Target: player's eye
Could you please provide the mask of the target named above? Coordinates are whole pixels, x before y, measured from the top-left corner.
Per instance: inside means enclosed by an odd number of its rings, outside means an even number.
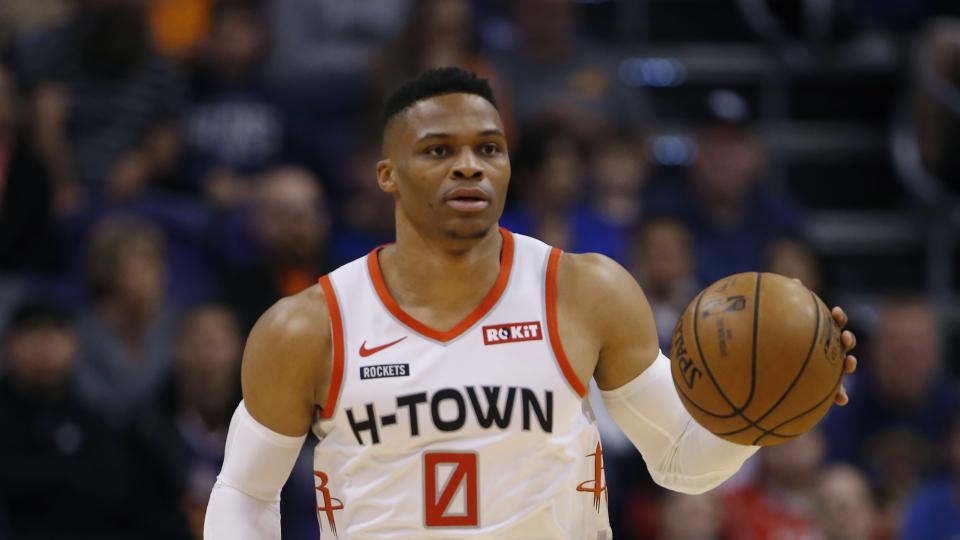
[[[485,143],[481,148],[481,153],[486,156],[494,156],[500,154],[502,151],[499,145],[491,142],[492,143]]]
[[[426,151],[430,156],[439,158],[448,156],[450,152],[448,147],[443,145],[435,145],[427,148]]]

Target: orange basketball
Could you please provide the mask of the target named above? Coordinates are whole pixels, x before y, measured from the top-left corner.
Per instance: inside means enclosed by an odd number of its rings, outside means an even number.
[[[672,374],[675,385],[686,408],[697,422],[720,437],[735,443],[767,446],[785,442],[809,430],[822,418],[833,402],[843,374],[845,352],[840,339],[841,332],[824,303],[811,291],[798,282],[780,275],[768,273],[740,273],[720,280],[703,290],[688,306],[675,328],[671,344]]]

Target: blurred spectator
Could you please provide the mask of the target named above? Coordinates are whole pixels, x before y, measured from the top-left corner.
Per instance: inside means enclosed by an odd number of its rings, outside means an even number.
[[[196,54],[201,42],[208,33],[212,9],[216,0],[148,0],[148,18],[153,41],[158,51],[163,55],[181,58],[189,58]]]
[[[645,186],[649,173],[649,165],[644,152],[644,139],[622,134],[607,134],[590,142],[589,176],[593,190],[590,203],[593,211],[620,229],[629,230],[637,223],[642,214],[641,191]]]
[[[825,454],[825,443],[822,432],[814,430],[783,444],[766,448],[759,453],[760,467],[753,484],[742,487],[726,495],[724,501],[727,537],[731,540],[771,539],[775,538],[814,539],[816,531],[814,522],[817,473]]]
[[[765,271],[776,273],[787,277],[799,279],[806,287],[823,298],[825,294],[820,264],[815,253],[809,244],[797,237],[781,237],[771,242],[767,247],[766,254]]]
[[[800,210],[789,200],[772,194],[762,180],[766,160],[764,148],[757,135],[742,124],[742,119],[734,121],[723,119],[717,110],[718,118],[700,130],[698,137],[699,154],[693,166],[691,182],[682,187],[673,184],[652,186],[646,201],[650,213],[680,217],[692,231],[697,259],[697,277],[701,283],[708,284],[728,275],[746,271],[756,271],[762,267],[764,253],[770,241],[783,236],[801,235],[803,222]]]
[[[381,147],[371,141],[357,150],[350,158],[350,166],[347,177],[349,185],[344,202],[338,205],[338,228],[332,239],[336,261],[350,261],[365,255],[377,246],[394,241],[395,234],[394,203],[393,197],[381,191],[375,177],[376,166],[381,157]]]
[[[262,73],[267,50],[266,22],[254,0],[221,0],[213,9],[211,32],[207,38],[192,72],[189,100],[183,119],[183,171],[186,181],[194,188],[204,193],[208,201],[221,208],[233,208],[249,202],[252,197],[254,182],[250,176],[260,172],[280,161],[284,148],[285,126],[284,113]]]
[[[826,430],[829,435],[835,459],[857,463],[865,469],[879,493],[881,509],[892,530],[896,530],[903,501],[932,466],[936,448],[946,440],[952,418],[960,409],[960,392],[955,382],[942,370],[937,319],[930,304],[923,299],[906,297],[887,300],[880,309],[876,327],[870,335],[869,349],[863,353],[863,372],[851,389],[850,405],[832,410],[826,420]]]
[[[918,139],[922,162],[925,168],[943,181],[956,194],[960,194],[960,160],[955,149],[960,139],[960,19],[944,18],[932,22],[925,30],[916,59],[918,66],[916,112],[919,130]]]
[[[10,73],[0,65],[0,270],[33,271],[50,270],[61,264],[61,255],[53,225],[51,213],[52,190],[49,175],[34,151],[32,141],[22,127],[23,121],[16,97],[16,86]]]
[[[371,127],[360,119],[369,119],[373,108],[379,109],[380,103],[371,105],[372,65],[382,47],[396,39],[402,29],[410,0],[365,0],[361,2],[336,0],[274,0],[266,3],[272,41],[269,64],[271,80],[278,85],[288,124],[288,160],[308,168],[323,178],[332,198],[337,200],[342,196],[340,179],[347,175],[348,160],[343,158],[355,152],[357,143]]]
[[[694,258],[690,234],[682,222],[669,218],[654,218],[643,223],[635,234],[631,250],[629,265],[643,289],[652,309],[657,329],[661,350],[668,355],[675,325],[690,301],[699,292],[694,276]]]
[[[513,193],[520,200],[513,199],[501,219],[500,224],[513,231],[534,236],[549,244],[571,252],[598,252],[617,259],[622,262],[626,254],[626,232],[595,213],[583,199],[585,174],[582,150],[570,131],[563,126],[548,123],[524,134],[522,145],[514,162]]]
[[[950,418],[960,405],[955,382],[942,370],[937,318],[931,305],[922,298],[912,297],[888,298],[879,309],[877,325],[870,335],[870,347],[866,352],[862,377],[854,387],[850,406],[832,410],[828,419],[834,457],[841,460],[854,459],[863,464],[868,464],[877,439],[887,430],[901,430],[915,434],[926,440],[930,447],[943,440],[948,432]]]
[[[709,492],[699,495],[691,495],[675,492],[667,492],[661,505],[660,533],[657,537],[661,540],[717,540],[721,538],[721,513],[720,502],[715,492]]]
[[[165,300],[167,273],[164,257],[164,237],[155,226],[139,218],[119,216],[106,219],[97,225],[91,236],[87,253],[88,258],[87,275],[93,306],[81,316],[78,327],[81,342],[82,360],[78,368],[83,381],[112,418],[124,418],[156,390],[168,374],[177,313]]]
[[[182,506],[196,538],[202,538],[203,520],[211,489],[222,464],[228,427],[233,413],[240,400],[239,374],[242,349],[242,340],[236,317],[222,305],[208,304],[191,309],[180,322],[176,341],[174,366],[169,383],[164,389],[160,408],[141,417],[142,429],[153,444],[155,454],[182,487]]]
[[[514,113],[522,129],[547,120],[558,121],[571,126],[578,139],[586,140],[612,126],[624,132],[642,131],[647,127],[645,106],[636,90],[627,89],[621,82],[617,74],[618,55],[578,39],[576,35],[578,20],[575,3],[571,0],[520,0],[513,3],[518,40],[511,49],[501,52],[495,59],[497,71],[509,85],[509,91],[513,99]]]
[[[153,478],[134,469],[128,435],[103,419],[90,407],[78,388],[75,369],[78,351],[78,339],[68,315],[60,309],[41,303],[28,303],[15,310],[4,338],[4,354],[8,369],[0,379],[0,427],[5,435],[0,449],[0,507],[6,507],[12,539],[25,540],[64,537],[88,540],[116,540],[134,538],[184,538],[175,514],[169,513],[171,501],[155,500]]]
[[[72,4],[69,0],[4,0],[0,5],[0,56],[12,44],[17,37],[43,29],[62,21],[67,15]]]
[[[366,0],[362,2],[345,2],[341,0],[275,0],[269,2],[274,44],[270,65],[276,77],[284,82],[304,78],[322,78],[323,74],[363,71],[370,64],[378,48],[399,35],[408,7],[408,0]]]
[[[60,215],[67,215],[90,203],[127,201],[138,198],[152,183],[161,179],[171,171],[178,143],[176,120],[182,96],[182,88],[175,69],[152,51],[141,0],[121,0],[106,2],[85,0],[78,3],[73,16],[65,23],[22,43],[19,49],[19,64],[33,93],[37,148],[53,175],[56,207]]]
[[[293,167],[279,167],[264,173],[258,183],[252,214],[244,217],[249,221],[240,225],[250,228],[236,233],[230,241],[237,243],[236,252],[225,254],[222,282],[225,301],[234,309],[240,318],[243,328],[248,330],[264,311],[282,297],[297,293],[315,284],[318,278],[329,270],[328,251],[330,220],[325,192],[318,179],[307,170]]]
[[[867,479],[861,471],[851,465],[839,464],[828,467],[820,473],[816,492],[817,510],[817,522],[824,540],[873,540],[878,538],[876,523],[877,516],[876,508]],[[905,537],[909,538],[927,538],[925,537]]]
[[[374,71],[379,79],[371,110],[378,112],[383,99],[406,81],[429,69],[450,66],[455,66],[468,70],[489,81],[494,90],[500,115],[511,147],[516,143],[518,134],[514,121],[510,96],[507,88],[490,63],[480,50],[480,38],[476,27],[477,23],[470,0],[414,0],[407,16],[407,23],[397,42],[387,46]],[[379,126],[381,118],[377,114],[375,125]]]
[[[943,447],[948,467],[948,474],[924,484],[907,502],[903,525],[900,531],[900,537],[904,539],[949,540],[960,537],[960,414],[954,414],[951,434]]]

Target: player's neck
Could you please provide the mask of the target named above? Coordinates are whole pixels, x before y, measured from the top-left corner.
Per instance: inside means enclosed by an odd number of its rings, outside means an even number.
[[[397,225],[397,242],[381,251],[379,262],[386,284],[397,302],[404,308],[428,307],[456,312],[468,312],[487,294],[499,274],[502,240],[498,230],[495,226],[481,238],[473,240],[450,240],[436,239],[420,233],[410,226]]]

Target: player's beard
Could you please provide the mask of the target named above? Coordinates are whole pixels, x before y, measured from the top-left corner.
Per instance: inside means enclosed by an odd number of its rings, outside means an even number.
[[[447,229],[445,232],[449,238],[457,240],[478,240],[484,238],[490,231],[491,227],[489,226],[480,229],[467,231],[461,231],[453,229]]]

